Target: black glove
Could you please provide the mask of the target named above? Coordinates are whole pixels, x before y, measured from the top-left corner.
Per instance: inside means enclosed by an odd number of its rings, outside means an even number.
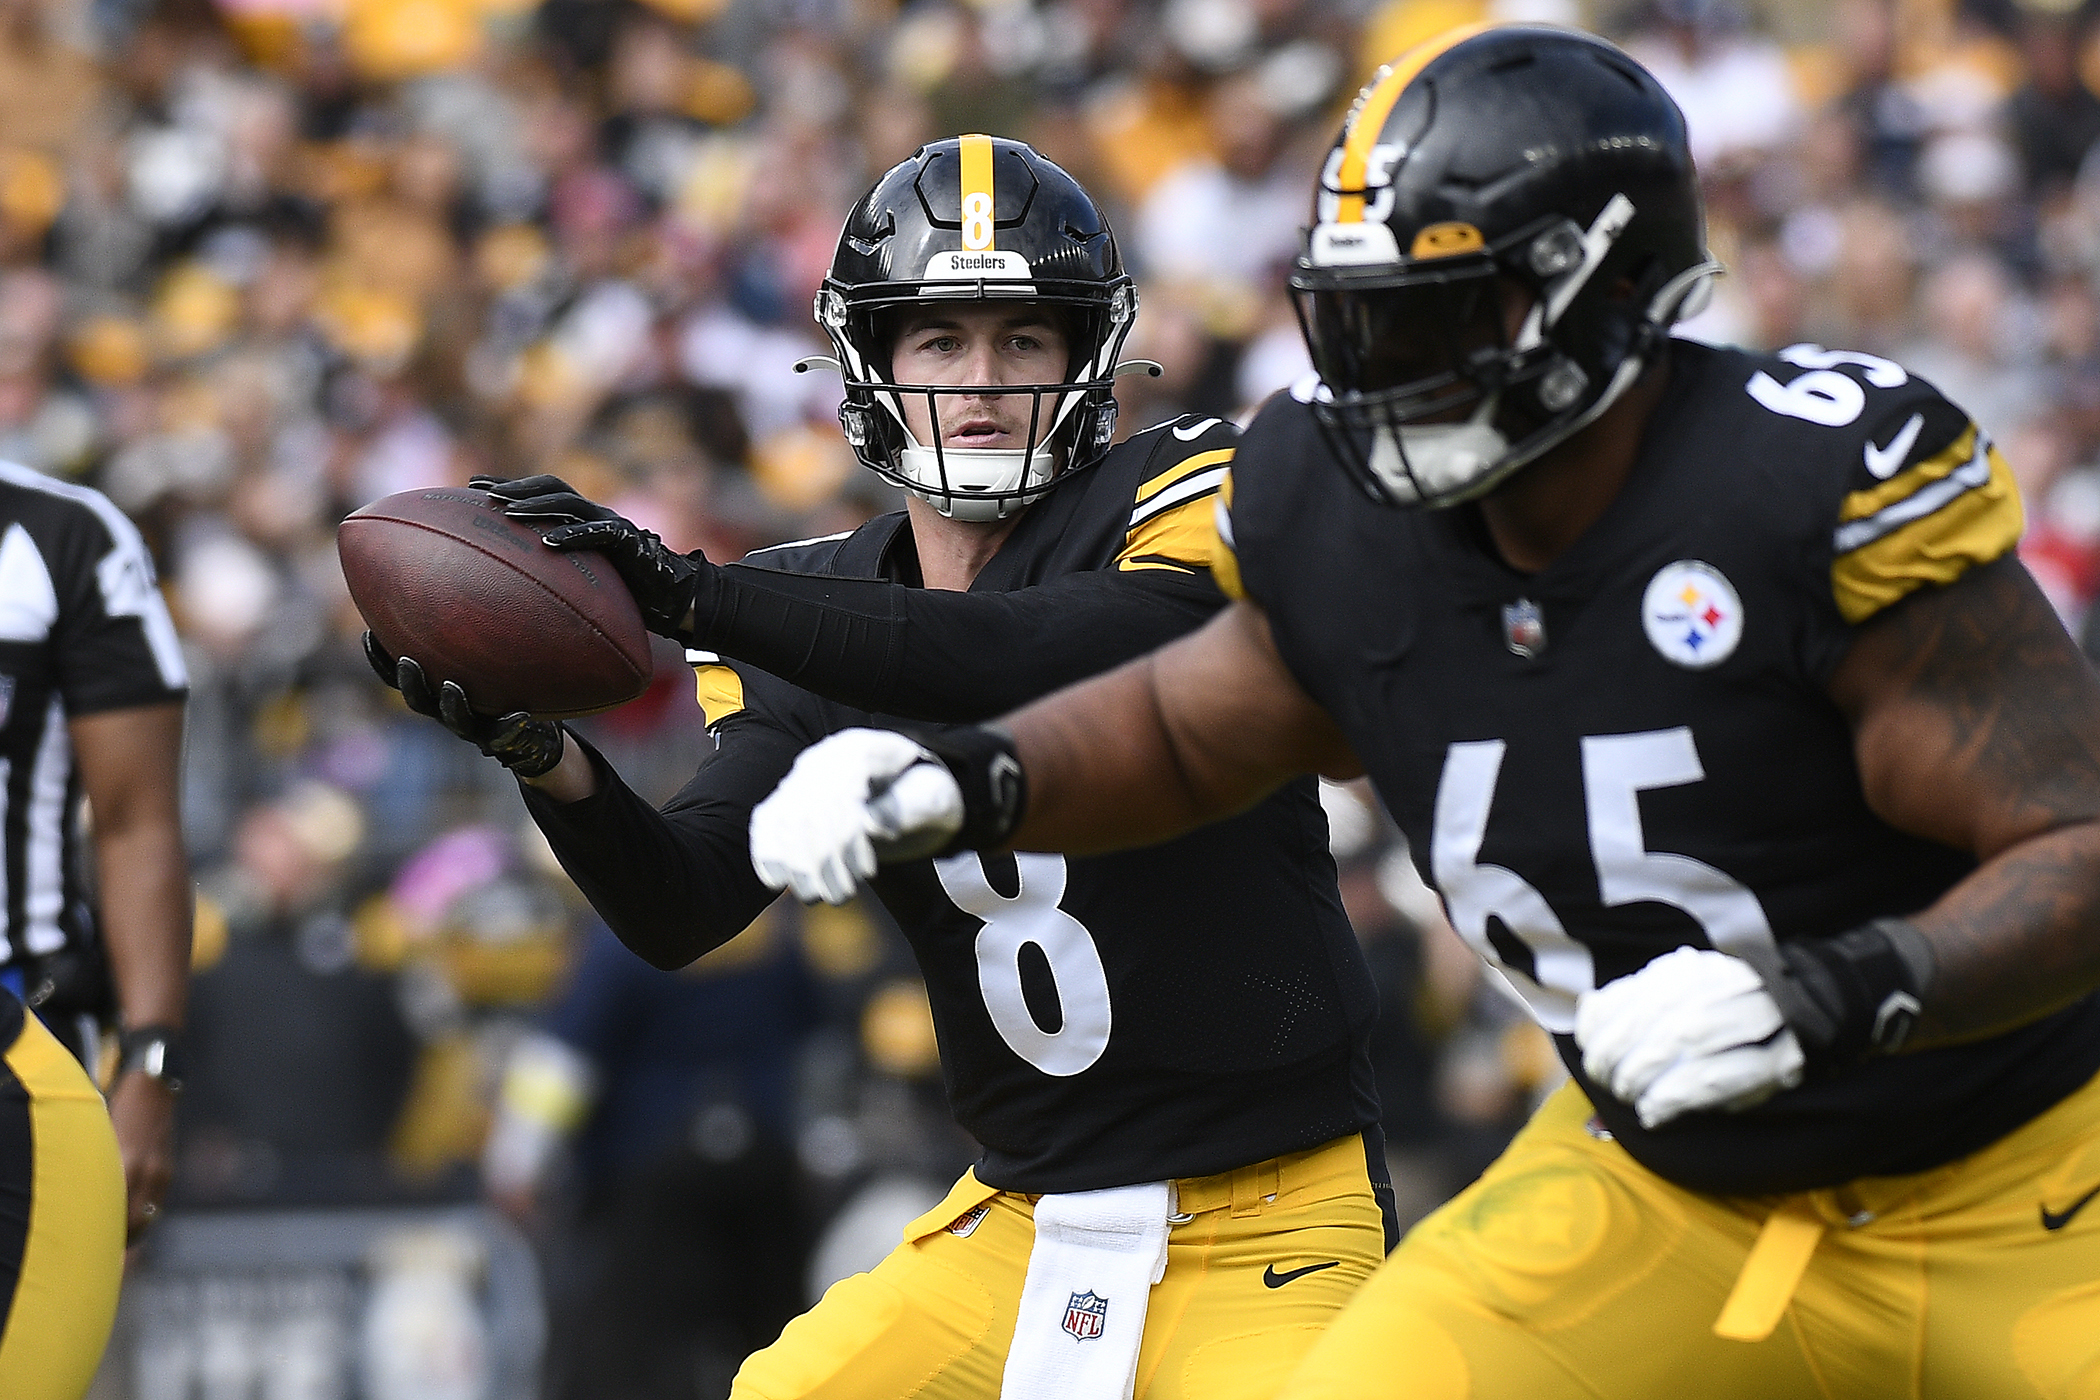
[[[475,475],[468,486],[485,491],[502,503],[504,514],[541,530],[543,542],[555,549],[599,552],[613,565],[634,598],[648,630],[686,645],[692,641],[688,620],[699,623],[701,611],[711,610],[716,568],[699,550],[684,556],[669,550],[655,533],[640,528],[618,514],[581,496],[559,477],[540,475],[514,480]]]
[[[433,692],[423,668],[412,658],[391,656],[368,629],[362,636],[365,657],[383,682],[400,691],[409,709],[439,721],[450,732],[474,745],[521,778],[538,778],[558,766],[564,751],[564,728],[559,722],[536,719],[523,710],[495,718],[474,713],[465,692],[456,682],[446,681]]]

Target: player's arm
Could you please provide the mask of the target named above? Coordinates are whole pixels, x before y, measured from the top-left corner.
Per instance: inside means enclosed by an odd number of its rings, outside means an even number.
[[[749,851],[760,878],[805,900],[842,901],[884,861],[909,860],[953,850],[1013,847],[1084,854],[1155,843],[1249,807],[1296,775],[1311,771],[1352,776],[1361,770],[1336,726],[1296,682],[1277,653],[1264,615],[1244,601],[1228,608],[1204,628],[1147,657],[1031,704],[997,726],[951,730],[912,738],[886,731],[851,729],[833,735],[796,758],[792,771],[752,814]]]
[[[407,708],[433,719],[505,766],[518,778],[527,806],[563,867],[614,932],[637,954],[658,967],[676,969],[729,940],[749,924],[773,897],[751,872],[744,835],[752,807],[784,773],[805,740],[743,709],[740,687],[734,705],[706,708],[719,749],[661,813],[635,794],[603,758],[565,725],[520,712],[494,717],[475,712],[465,691],[451,680],[434,687],[413,657],[392,657],[367,631],[364,652],[379,678],[400,691]],[[714,666],[702,670],[702,704],[708,707],[707,676],[717,673],[735,677],[728,667]]]
[[[1018,849],[1089,853],[1152,844],[1250,807],[1292,778],[1309,771],[1348,778],[1362,771],[1340,730],[1292,676],[1276,650],[1266,616],[1250,602],[1233,603],[1202,629],[1152,654],[1023,708],[1005,719],[1026,779],[1027,807],[1008,844]]]
[[[592,747],[572,734],[568,738],[569,751],[595,771],[594,792],[582,801],[563,803],[528,784],[523,786],[528,811],[547,838],[562,867],[620,940],[641,958],[662,969],[680,968],[738,935],[775,897],[753,874],[745,837],[751,810],[787,770],[801,741],[746,716],[716,726],[720,748],[661,811],[639,797]]]
[[[786,773],[798,752],[821,728],[805,707],[816,703],[762,673],[747,678],[734,668],[720,664],[699,668],[697,694],[717,748],[660,812],[633,792],[606,761],[580,737],[566,733],[563,765],[582,764],[592,775],[587,797],[564,801],[560,786],[527,780],[522,786],[528,809],[566,871],[624,944],[661,969],[679,968],[732,939],[752,922],[775,897],[753,872],[746,834],[753,808]]]
[[[693,645],[745,661],[841,704],[905,718],[941,722],[980,722],[1077,680],[1098,674],[1192,631],[1225,603],[1205,572],[1160,568],[1141,571],[1103,570],[1064,576],[1031,588],[1005,593],[968,593],[914,588],[877,580],[843,579],[734,564],[717,570],[693,629]]]
[[[1830,692],[1854,723],[1858,761],[1868,802],[1879,815],[1900,829],[1975,853],[1982,865],[1909,921],[1930,947],[1934,967],[1912,1046],[1976,1038],[2034,1019],[2100,988],[2100,683],[2023,566],[2010,556],[1972,570],[1950,586],[1921,590],[1866,622],[1831,679]]]
[[[950,723],[979,722],[1150,651],[1200,626],[1226,602],[1210,577],[1213,507],[1239,440],[1235,427],[1212,419],[1191,438],[1163,431],[1117,450],[1147,452],[1132,498],[1115,505],[1120,535],[1109,566],[1006,592],[957,592],[791,571],[769,566],[765,557],[728,566],[669,551],[657,538],[549,476],[506,482],[475,478],[506,504],[506,513],[537,525],[552,547],[598,549],[621,571],[652,629],[693,648],[735,658],[840,704],[908,719]]]

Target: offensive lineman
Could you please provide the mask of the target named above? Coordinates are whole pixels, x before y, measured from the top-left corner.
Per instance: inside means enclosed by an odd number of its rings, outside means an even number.
[[[844,735],[807,754],[752,824],[758,869],[807,897],[836,894],[884,853],[960,836],[975,849],[1096,850],[1164,837],[1243,806],[1295,772],[1368,770],[1462,933],[1553,1034],[1573,1075],[1482,1179],[1417,1228],[1310,1354],[1284,1394],[1299,1397],[1775,1396],[2092,1396],[2100,1368],[2100,686],[2013,555],[2022,515],[2008,469],[1966,415],[1888,360],[1800,345],[1771,358],[1668,340],[1711,272],[1681,115],[1646,71],[1605,42],[1567,31],[1516,28],[1451,34],[1407,55],[1364,90],[1327,165],[1294,286],[1320,382],[1272,401],[1249,428],[1219,512],[1218,576],[1239,601],[1197,635],[959,741],[873,756]],[[982,771],[1021,770],[989,792]]]
[[[1253,1397],[1270,1395],[1390,1244],[1365,1040],[1374,997],[1339,901],[1316,795],[1294,783],[1232,823],[1142,855],[925,860],[891,869],[876,886],[923,966],[956,1117],[986,1148],[982,1160],[874,1273],[845,1280],[739,1372],[737,1397]],[[619,567],[655,630],[738,661],[703,656],[698,687],[720,751],[660,814],[639,800],[589,747],[553,723],[472,715],[456,685],[435,696],[414,661],[374,654],[383,679],[512,767],[561,861],[624,942],[659,966],[678,967],[737,934],[771,901],[745,849],[750,812],[810,741],[888,713],[927,719],[980,719],[1190,631],[1225,603],[1209,576],[1210,513],[1237,435],[1229,424],[1182,419],[1112,447],[1116,359],[1137,307],[1103,216],[1071,177],[1020,143],[968,135],[928,146],[887,174],[849,216],[817,310],[848,382],[842,424],[864,463],[909,492],[907,507],[845,536],[776,548],[729,569],[683,557],[549,477],[486,485],[558,547],[603,550]]]

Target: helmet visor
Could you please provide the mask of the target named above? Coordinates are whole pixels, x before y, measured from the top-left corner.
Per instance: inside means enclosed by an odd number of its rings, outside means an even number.
[[[1490,266],[1470,272],[1381,285],[1298,285],[1293,288],[1294,300],[1315,368],[1335,400],[1376,396],[1390,418],[1405,421],[1443,421],[1462,416],[1498,383],[1508,346],[1500,284]]]

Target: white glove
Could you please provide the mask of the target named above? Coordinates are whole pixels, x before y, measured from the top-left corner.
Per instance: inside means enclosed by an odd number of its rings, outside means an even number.
[[[947,769],[927,750],[902,734],[876,729],[847,729],[805,750],[776,788],[751,814],[750,847],[754,871],[768,887],[788,889],[803,902],[845,903],[884,860],[913,860],[940,850],[960,830],[964,815],[962,793]]]
[[[1801,1082],[1804,1065],[1803,1049],[1755,970],[1744,960],[1718,951],[1683,947],[1651,961],[1637,971],[1579,997],[1574,1033],[1588,1078],[1635,1108],[1644,1127],[1652,1129],[1690,1111],[1745,1109]]]

